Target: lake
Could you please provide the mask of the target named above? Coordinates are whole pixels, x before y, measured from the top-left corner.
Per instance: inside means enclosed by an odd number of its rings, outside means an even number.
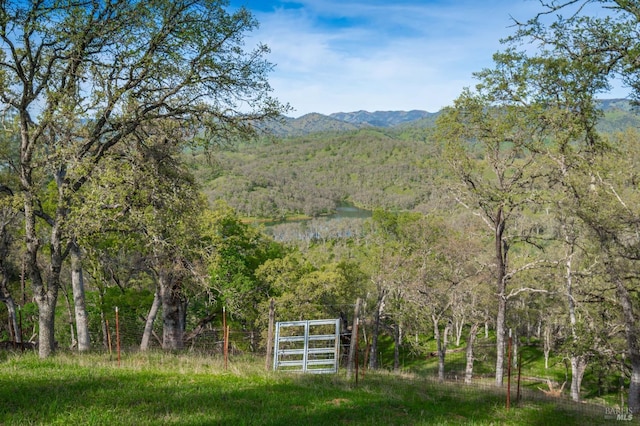
[[[333,214],[328,215],[315,218],[290,220],[264,223],[267,234],[271,235],[278,241],[307,240],[317,239],[324,240],[334,238],[346,238],[355,236],[361,234],[364,221],[372,216],[372,212],[349,204],[341,204]]]

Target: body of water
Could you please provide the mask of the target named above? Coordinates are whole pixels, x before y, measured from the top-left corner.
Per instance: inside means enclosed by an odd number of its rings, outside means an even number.
[[[362,228],[365,220],[373,216],[371,211],[347,204],[344,204],[336,208],[336,211],[332,214],[315,218],[288,220],[275,222],[265,223],[267,233],[271,235],[278,241],[305,240],[316,239],[347,238],[362,233]]]

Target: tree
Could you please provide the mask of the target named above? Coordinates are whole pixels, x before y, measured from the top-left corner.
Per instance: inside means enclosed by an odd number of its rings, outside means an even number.
[[[637,313],[640,303],[636,291],[639,282],[636,271],[640,260],[640,241],[638,237],[640,218],[640,193],[634,183],[637,174],[638,158],[637,146],[640,136],[629,133],[616,140],[616,152],[600,158],[590,169],[589,174],[597,178],[588,185],[582,185],[578,197],[580,205],[576,212],[577,216],[589,227],[598,244],[602,260],[604,278],[613,286],[621,311],[626,340],[628,360],[630,364],[629,407],[635,413],[640,407],[640,320]]]
[[[219,201],[214,204],[207,219],[209,238],[212,253],[208,265],[210,281],[219,311],[225,306],[228,311],[251,335],[251,348],[255,350],[255,337],[263,304],[269,299],[270,287],[266,282],[257,278],[256,272],[267,260],[280,258],[285,255],[285,249],[261,232],[259,228],[243,223],[233,210],[224,201]]]
[[[592,231],[606,266],[606,278],[615,289],[624,318],[628,357],[631,367],[629,406],[635,413],[640,409],[640,323],[636,317],[637,303],[631,291],[635,284],[633,275],[627,275],[635,259],[633,253],[637,243],[633,237],[637,214],[632,207],[631,200],[635,201],[634,187],[626,182],[629,177],[620,176],[620,161],[630,161],[612,154],[611,148],[595,129],[598,112],[594,101],[596,95],[609,91],[613,78],[618,78],[631,89],[631,96],[636,100],[640,99],[640,65],[637,60],[638,44],[636,34],[640,24],[640,9],[635,1],[609,0],[569,0],[543,4],[543,10],[531,20],[518,23],[519,29],[509,41],[517,43],[524,41],[534,43],[540,49],[513,69],[522,70],[524,65],[536,64],[541,77],[528,87],[535,87],[537,98],[556,110],[564,111],[563,125],[568,131],[557,133],[568,137],[555,138],[549,156],[555,161],[558,180],[573,204],[573,215],[581,220]],[[601,15],[592,13],[597,8]],[[608,163],[614,157],[617,163]],[[561,16],[566,11],[568,18]]]
[[[369,277],[371,291],[367,294],[372,303],[371,338],[369,361],[369,368],[374,369],[379,368],[378,350],[378,341],[384,325],[385,320],[395,322],[393,332],[397,348],[400,343],[398,328],[402,319],[402,308],[404,296],[412,277],[417,272],[411,268],[411,255],[414,248],[404,232],[408,228],[407,224],[417,220],[421,216],[414,213],[392,213],[377,208],[368,222],[368,229],[361,255],[363,259],[362,263],[365,274]]]
[[[180,123],[171,119],[153,126],[145,126],[143,137],[125,141],[104,158],[99,169],[95,169],[92,181],[76,194],[85,202],[84,207],[78,207],[69,217],[70,223],[84,223],[83,233],[78,234],[78,238],[90,245],[100,242],[103,233],[109,229],[108,239],[126,249],[128,241],[123,235],[133,233],[138,237],[138,244],[134,247],[144,259],[145,268],[150,271],[156,285],[154,302],[147,318],[147,325],[141,346],[146,348],[155,315],[161,305],[163,325],[162,345],[165,350],[181,349],[185,340],[188,294],[196,288],[205,288],[205,269],[212,242],[207,236],[209,224],[206,220],[206,203],[189,171],[180,161],[181,139]],[[96,211],[91,220],[83,219]]]
[[[21,330],[19,326],[16,311],[16,305],[9,286],[9,282],[12,275],[13,266],[10,259],[10,255],[16,231],[18,225],[19,213],[18,207],[13,193],[7,185],[4,190],[0,191],[0,301],[6,305],[9,317],[10,335],[13,341],[18,343],[22,342]]]
[[[523,83],[519,80],[511,81],[508,70],[498,68],[495,75],[483,76],[476,93],[466,89],[451,108],[445,109],[438,121],[438,136],[444,145],[448,163],[460,182],[460,186],[455,193],[459,202],[468,207],[484,221],[493,241],[494,264],[492,268],[497,300],[496,329],[496,384],[501,386],[503,381],[506,328],[505,324],[508,294],[507,285],[520,268],[529,268],[532,264],[515,267],[510,263],[510,252],[515,244],[525,244],[530,241],[528,231],[523,234],[514,226],[518,218],[532,204],[541,175],[536,160],[538,147],[544,139],[544,134],[534,120],[536,110],[524,108],[517,100],[508,100],[506,93]]]
[[[19,206],[20,202],[17,192],[18,186],[17,178],[12,172],[12,166],[15,162],[15,148],[17,144],[17,139],[13,132],[5,130],[1,132],[0,155],[0,280],[0,300],[6,305],[9,317],[10,335],[15,342],[22,342],[21,331],[17,320],[15,301],[11,293],[9,283],[12,277],[14,269],[11,253],[15,241],[20,218]]]
[[[26,249],[26,263],[39,311],[39,355],[46,358],[54,350],[54,315],[60,281],[60,271],[71,241],[64,228],[71,207],[70,198],[86,184],[95,167],[113,147],[134,136],[144,137],[143,127],[159,120],[179,120],[186,140],[206,129],[208,143],[248,129],[255,120],[276,116],[285,109],[268,95],[270,89],[265,77],[272,66],[262,58],[267,50],[263,45],[250,52],[243,48],[244,35],[256,27],[256,22],[245,8],[228,14],[225,1],[211,0],[148,1],[121,1],[108,2],[4,2],[0,10],[1,78],[1,105],[16,115],[20,132],[19,162],[16,168],[24,201]],[[51,210],[42,210],[42,191],[50,181],[54,183],[56,198]],[[40,224],[48,226],[48,238],[44,241],[37,232]]]

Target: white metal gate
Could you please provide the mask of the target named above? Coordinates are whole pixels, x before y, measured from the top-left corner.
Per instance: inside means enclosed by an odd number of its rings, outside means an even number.
[[[273,370],[318,373],[336,373],[338,369],[340,345],[340,319],[331,319],[329,320],[316,320],[281,322],[276,322],[275,333],[274,361]]]

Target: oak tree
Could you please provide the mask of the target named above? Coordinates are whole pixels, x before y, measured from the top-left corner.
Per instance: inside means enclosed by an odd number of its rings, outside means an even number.
[[[39,308],[39,355],[48,357],[54,349],[54,315],[58,294],[62,264],[68,254],[71,240],[64,230],[70,207],[70,198],[84,186],[95,167],[113,147],[132,137],[144,137],[143,127],[158,120],[180,120],[185,133],[205,135],[209,142],[247,129],[254,120],[276,116],[286,108],[269,96],[270,88],[266,79],[271,66],[264,58],[267,48],[261,45],[252,50],[244,48],[244,36],[258,24],[245,8],[230,13],[224,0],[155,0],[149,1],[119,0],[100,2],[66,0],[58,2],[40,1],[36,2],[6,1],[0,6],[0,105],[18,118],[20,140],[19,162],[16,168],[24,201],[26,244],[26,263],[35,298]],[[43,190],[50,181],[54,183],[56,196],[53,208],[47,212],[42,209]],[[37,232],[41,223],[49,228],[48,237],[42,238]]]

